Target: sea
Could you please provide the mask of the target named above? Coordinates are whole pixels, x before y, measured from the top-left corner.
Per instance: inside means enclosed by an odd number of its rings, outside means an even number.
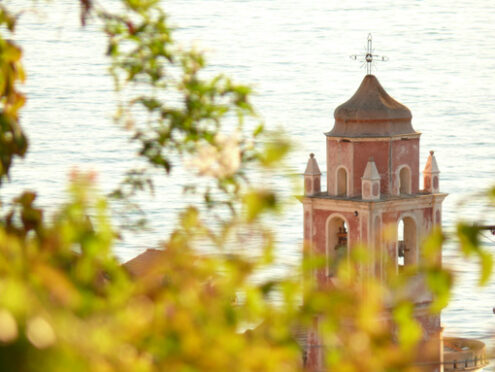
[[[440,190],[449,194],[443,205],[443,228],[450,237],[444,248],[444,264],[456,272],[456,281],[452,300],[442,314],[445,335],[482,339],[492,349],[495,326],[495,275],[485,287],[478,287],[479,264],[461,257],[453,234],[458,220],[495,225],[494,205],[490,206],[482,196],[495,182],[495,2],[487,0],[308,1],[284,0],[168,0],[162,4],[175,28],[175,39],[185,47],[193,46],[205,51],[209,63],[208,72],[230,75],[236,82],[250,84],[255,91],[254,102],[261,119],[270,130],[281,131],[292,140],[294,149],[285,165],[264,179],[254,180],[261,185],[268,183],[290,199],[294,189],[284,181],[288,173],[301,178],[310,152],[314,152],[321,169],[325,168],[325,133],[333,127],[333,110],[352,96],[366,73],[366,68],[359,60],[366,50],[368,34],[372,35],[374,54],[387,57],[373,64],[372,70],[388,93],[412,111],[414,128],[421,133],[420,169],[424,167],[429,151],[433,149],[440,169]],[[90,19],[85,27],[81,27],[78,2],[73,0],[35,1],[10,0],[3,3],[22,12],[16,33],[12,36],[23,48],[27,79],[22,88],[28,100],[20,118],[30,140],[30,149],[25,159],[16,161],[9,181],[0,191],[2,201],[6,206],[12,197],[25,189],[38,190],[38,204],[52,212],[64,202],[69,175],[73,168],[97,172],[98,184],[103,193],[113,190],[129,168],[143,164],[136,157],[136,145],[129,140],[129,134],[113,121],[118,98],[108,72],[110,60],[105,56],[107,40],[98,22]],[[118,258],[125,261],[166,239],[185,203],[182,188],[183,182],[202,182],[178,163],[172,178],[156,173],[154,195],[140,195],[138,199],[150,223],[149,231],[126,234],[116,247]],[[302,209],[296,200],[272,223],[278,234],[277,262],[266,275],[285,275],[301,261]],[[483,236],[483,245],[495,254],[495,236],[488,231]],[[118,0],[101,1],[108,10],[118,9]]]

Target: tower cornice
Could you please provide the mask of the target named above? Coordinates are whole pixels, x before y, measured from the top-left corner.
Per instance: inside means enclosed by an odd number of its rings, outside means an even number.
[[[335,207],[344,209],[349,211],[354,210],[364,210],[387,209],[391,207],[401,206],[399,209],[420,208],[442,202],[449,195],[446,193],[421,193],[404,196],[386,195],[378,200],[370,201],[355,197],[356,198],[348,198],[328,195],[322,193],[312,196],[308,196],[300,198],[303,204],[309,203],[318,209],[324,209],[333,210]]]
[[[334,139],[339,141],[360,142],[384,141],[395,141],[407,139],[413,139],[420,138],[422,132],[417,132],[409,134],[398,135],[390,136],[336,136],[331,134],[331,132],[326,132],[325,135],[328,139]]]

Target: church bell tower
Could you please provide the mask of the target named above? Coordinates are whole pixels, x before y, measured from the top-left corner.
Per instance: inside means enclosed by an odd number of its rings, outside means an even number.
[[[332,129],[326,133],[326,191],[320,186],[320,171],[315,157],[311,153],[305,173],[305,194],[303,199],[304,219],[304,238],[312,254],[326,257],[327,266],[315,271],[315,279],[320,288],[331,288],[338,262],[348,259],[354,246],[363,244],[370,249],[373,263],[359,268],[361,278],[372,276],[386,283],[390,271],[385,269],[392,263],[397,273],[409,265],[418,264],[421,259],[420,251],[421,243],[435,225],[441,225],[442,203],[447,194],[439,192],[439,170],[433,151],[429,155],[424,172],[424,187],[420,187],[419,153],[420,133],[413,130],[411,111],[388,94],[373,74],[367,74],[352,98],[336,108],[334,113],[335,123]],[[440,316],[430,314],[427,310],[432,299],[419,294],[414,300],[415,310],[414,316],[422,326],[424,337],[438,340],[438,362],[441,358],[441,335]],[[309,347],[307,353],[307,366],[315,370],[321,367],[321,348]],[[385,241],[382,232],[386,228],[396,232],[395,239]],[[317,342],[318,336],[312,335],[309,342]]]

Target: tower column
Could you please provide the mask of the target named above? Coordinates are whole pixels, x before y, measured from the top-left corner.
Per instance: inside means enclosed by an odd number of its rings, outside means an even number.
[[[430,151],[430,155],[429,156],[423,172],[424,182],[424,191],[430,193],[439,193],[439,174],[440,172],[434,155],[434,151]]]
[[[307,163],[307,166],[304,175],[304,187],[305,195],[312,196],[321,192],[321,173],[316,160],[313,153],[311,153]]]

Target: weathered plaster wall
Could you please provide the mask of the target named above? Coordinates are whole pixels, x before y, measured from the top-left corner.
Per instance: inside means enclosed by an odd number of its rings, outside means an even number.
[[[353,190],[354,181],[351,175],[354,173],[353,164],[353,144],[350,142],[339,141],[327,138],[327,189],[329,195],[337,195],[336,190],[336,174],[339,167],[344,166],[348,172],[347,176],[348,180],[348,190]]]
[[[388,141],[363,141],[361,142],[353,142],[353,167],[355,171],[353,176],[354,182],[353,196],[357,196],[361,195],[361,177],[362,177],[368,161],[370,157],[373,157],[378,171],[381,177],[381,185],[380,190],[383,195],[389,193],[389,186],[388,179],[389,181],[388,163],[390,144]]]
[[[419,179],[420,175],[419,164],[419,138],[413,138],[405,140],[403,139],[400,140],[392,141],[391,146],[391,160],[392,186],[393,194],[397,194],[399,186],[398,177],[398,171],[401,165],[407,165],[411,171],[411,191],[413,194],[419,192]]]
[[[406,166],[410,169],[411,179],[411,191],[413,194],[419,192],[419,181],[420,177],[419,166],[419,137],[415,138],[397,139],[384,140],[384,139],[356,141],[346,142],[346,140],[339,140],[331,138],[327,138],[327,181],[329,195],[336,195],[336,174],[337,170],[340,166],[344,166],[348,172],[348,178],[349,196],[354,197],[361,195],[361,180],[369,158],[373,157],[379,173],[381,177],[381,186],[380,190],[382,194],[390,194],[394,195],[398,194],[399,186],[399,170],[401,166]]]

